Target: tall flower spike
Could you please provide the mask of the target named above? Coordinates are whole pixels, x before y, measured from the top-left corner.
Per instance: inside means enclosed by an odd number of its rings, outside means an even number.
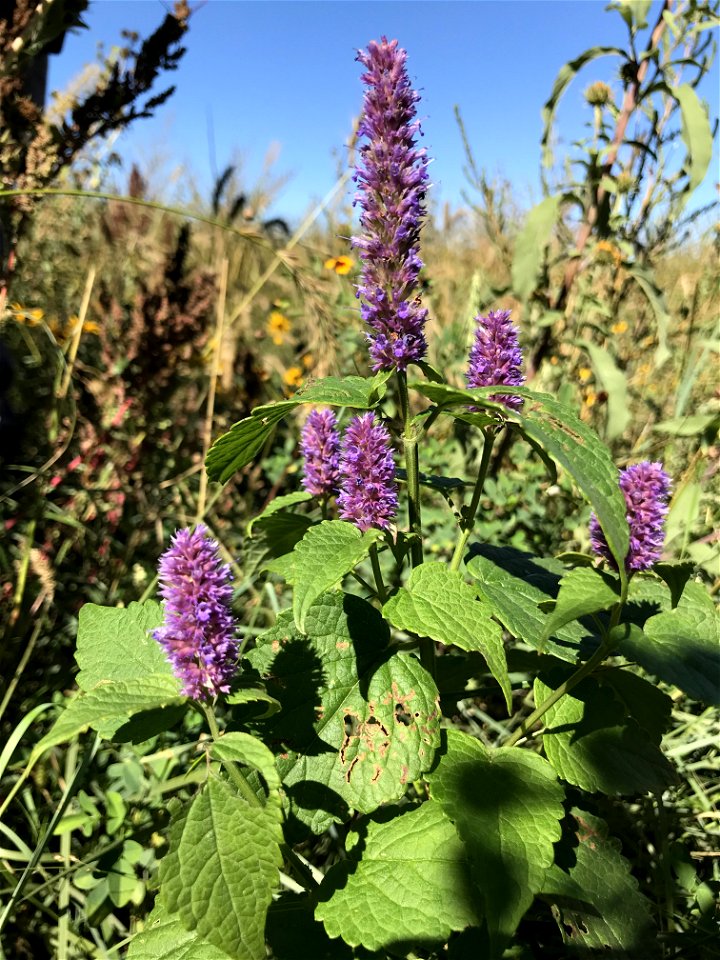
[[[664,522],[668,512],[668,501],[672,482],[659,462],[644,461],[621,471],[619,483],[627,504],[627,520],[630,530],[630,545],[625,561],[626,571],[631,572],[649,569],[661,557],[664,539]],[[594,551],[608,560],[613,567],[617,567],[596,516],[592,514],[590,521],[591,545]]]
[[[490,311],[486,317],[478,316],[475,319],[477,325],[474,342],[470,352],[468,371],[466,377],[468,386],[474,388],[499,384],[511,386],[521,386],[526,380],[521,371],[522,353],[519,345],[517,329],[510,319],[510,310]],[[500,394],[491,396],[492,401],[504,403],[509,409],[518,410],[523,405],[522,397]]]
[[[164,650],[175,674],[183,683],[183,694],[200,701],[229,690],[229,684],[236,668],[238,645],[235,635],[235,623],[230,607],[232,592],[230,567],[220,561],[218,543],[208,535],[205,527],[200,523],[193,531],[183,529],[176,532],[167,551],[162,556],[159,563],[160,594],[165,601],[164,624],[152,633]]]
[[[389,42],[383,37],[379,43],[374,41],[356,57],[366,70],[362,77],[366,89],[358,135],[368,139],[360,148],[360,158],[355,177],[358,188],[354,203],[361,206],[360,223],[364,233],[351,239],[358,251],[363,265],[357,296],[362,299],[361,314],[372,330],[367,335],[374,370],[405,370],[410,362],[416,362],[425,356],[427,346],[423,330],[428,315],[415,293],[422,262],[418,254],[421,223],[425,213],[424,201],[428,182],[426,150],[416,148],[415,135],[421,133],[415,107],[420,95],[412,89],[406,70],[406,53],[395,40]]]
[[[363,532],[371,528],[386,529],[396,515],[398,503],[395,469],[389,434],[384,424],[375,421],[373,412],[356,416],[348,426],[343,441],[341,455],[341,490],[337,500],[340,515],[343,519],[351,521]]]
[[[326,496],[336,493],[340,477],[339,465],[340,439],[335,414],[330,410],[319,411],[314,409],[309,415],[303,428],[301,438],[301,449],[305,463],[305,473],[302,483],[305,490],[314,496]]]

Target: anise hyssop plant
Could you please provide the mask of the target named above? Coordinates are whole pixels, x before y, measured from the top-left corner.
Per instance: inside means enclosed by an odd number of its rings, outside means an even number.
[[[304,406],[302,488],[272,502],[254,525],[281,516],[287,552],[271,550],[262,576],[288,584],[293,601],[259,637],[242,636],[233,604],[233,577],[205,527],[178,530],[159,566],[162,599],[114,609],[87,604],[80,611],[77,651],[79,692],[37,749],[40,753],[90,727],[111,741],[141,741],[197,711],[207,760],[187,782],[177,775],[154,909],[130,944],[129,960],[188,957],[199,960],[328,957],[498,958],[520,936],[529,913],[551,912],[566,950],[621,949],[634,958],[655,956],[655,914],[599,812],[598,798],[661,795],[676,776],[660,745],[672,703],[656,682],[674,685],[696,700],[717,704],[717,623],[714,605],[688,564],[660,563],[671,482],[659,463],[639,462],[619,472],[599,437],[567,405],[526,387],[519,333],[507,309],[478,315],[464,386],[448,383],[426,361],[428,314],[419,296],[420,246],[429,172],[403,49],[383,38],[359,54],[365,91],[356,182],[360,233],[351,241],[362,262],[358,292],[373,376],[320,379],[289,399],[259,408],[214,442],[205,463],[210,480],[224,482],[260,454],[278,421]],[[593,510],[589,533],[595,556],[538,557],[483,542],[481,505],[494,442],[508,431],[570,477]],[[441,496],[444,479],[422,474],[422,442],[441,417],[461,420],[484,441],[476,478],[466,483],[454,550],[448,558],[425,552],[421,499]],[[493,725],[465,724],[457,701],[480,697]]]

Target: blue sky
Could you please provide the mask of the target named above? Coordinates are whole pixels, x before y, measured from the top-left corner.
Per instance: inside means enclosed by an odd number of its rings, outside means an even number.
[[[195,9],[186,38],[187,52],[176,72],[162,81],[176,83],[176,95],[149,120],[138,121],[114,146],[128,164],[138,160],[141,168],[160,154],[168,171],[183,163],[208,195],[214,166],[220,170],[239,153],[250,186],[259,175],[270,144],[280,147],[274,174],[291,176],[274,205],[274,213],[295,219],[334,185],[339,157],[361,103],[360,68],[354,58],[356,49],[382,34],[397,38],[408,51],[410,76],[420,93],[425,145],[434,159],[431,169],[434,203],[459,204],[464,181],[461,139],[453,115],[454,103],[460,106],[478,163],[510,180],[523,207],[539,199],[539,165],[540,111],[561,66],[592,45],[624,45],[626,32],[619,14],[605,11],[605,0],[399,0],[312,2],[308,0],[211,0],[190,2]],[[49,89],[60,89],[90,61],[95,60],[98,41],[107,49],[121,41],[121,29],[133,29],[145,37],[162,21],[166,5],[158,0],[94,0],[85,17],[90,29],[67,37],[62,55],[51,58]],[[611,57],[592,63],[568,90],[560,116],[560,134],[569,141],[582,133],[582,122],[591,115],[581,93],[595,79],[607,80],[618,91]],[[719,77],[717,63],[699,91],[717,113]],[[718,157],[695,200],[712,199]]]

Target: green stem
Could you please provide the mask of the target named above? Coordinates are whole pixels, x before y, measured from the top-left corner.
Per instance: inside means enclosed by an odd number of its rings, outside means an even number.
[[[378,599],[383,606],[387,599],[387,593],[382,574],[377,548],[377,544],[372,544],[370,551],[370,557],[375,581]]]
[[[450,565],[450,570],[457,571],[463,558],[466,546],[473,529],[476,515],[490,463],[492,450],[495,439],[495,432],[487,429],[483,431],[484,443],[481,461],[478,474],[470,504],[464,511],[453,556]]]
[[[615,641],[606,636],[594,654],[584,663],[566,680],[548,696],[549,697],[525,719],[520,724],[518,728],[502,745],[506,747],[512,747],[521,739],[526,736],[537,721],[543,717],[545,713],[584,679],[603,661],[613,648]]]

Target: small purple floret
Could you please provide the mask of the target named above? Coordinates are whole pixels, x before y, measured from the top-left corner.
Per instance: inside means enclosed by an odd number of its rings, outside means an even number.
[[[419,255],[419,234],[425,212],[424,200],[428,182],[426,150],[416,148],[415,136],[422,133],[415,114],[419,95],[412,89],[406,68],[406,53],[395,40],[389,42],[383,37],[380,43],[373,41],[356,58],[367,69],[362,78],[366,88],[358,136],[368,138],[360,148],[360,158],[355,177],[358,189],[354,202],[361,207],[360,222],[363,233],[352,238],[363,265],[357,296],[362,299],[361,314],[372,330],[367,336],[374,370],[404,369],[426,356],[427,346],[423,330],[428,315],[415,293],[422,262]]]
[[[227,691],[236,669],[238,643],[235,637],[235,621],[231,612],[232,589],[230,567],[220,561],[218,543],[208,535],[205,526],[199,523],[194,531],[183,529],[176,532],[167,551],[161,557],[159,565],[160,592],[165,602],[163,626],[153,631],[153,636],[163,648],[175,674],[183,683],[183,694],[196,700],[203,700]]]
[[[510,310],[490,311],[486,317],[478,316],[475,319],[477,325],[474,342],[470,352],[468,371],[466,377],[468,386],[472,388],[496,385],[521,386],[526,380],[521,371],[522,358],[517,329],[510,319]],[[523,403],[522,397],[499,394],[488,398],[496,402],[500,402],[512,410],[519,410]]]
[[[668,501],[672,482],[659,462],[644,461],[621,471],[619,483],[627,504],[627,520],[630,531],[630,545],[625,561],[625,567],[628,572],[646,570],[653,566],[661,557],[664,539],[664,522],[668,512]],[[597,518],[592,514],[589,527],[592,547],[595,552],[607,559],[612,567],[617,567]]]
[[[337,499],[340,517],[353,522],[363,533],[372,528],[386,529],[396,515],[398,503],[397,488],[395,480],[395,466],[388,431],[382,423],[376,422],[372,411],[354,418],[346,430],[342,445],[341,458],[341,491]]]
[[[323,497],[336,493],[340,477],[339,463],[340,449],[340,439],[335,414],[330,410],[313,410],[309,415],[303,428],[301,438],[301,449],[305,463],[302,484],[305,490],[314,496]]]

